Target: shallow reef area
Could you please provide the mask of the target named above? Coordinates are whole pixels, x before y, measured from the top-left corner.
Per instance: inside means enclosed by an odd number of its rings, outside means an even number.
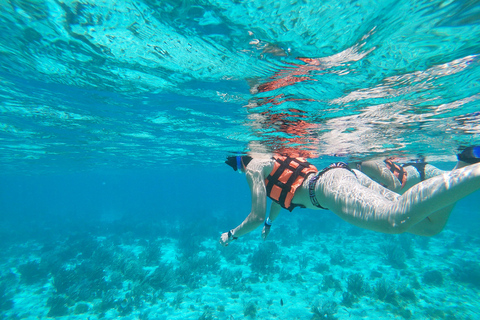
[[[200,226],[196,221],[189,225],[171,222],[144,224],[118,221],[114,223],[54,236],[40,233],[26,241],[3,242],[0,264],[0,318],[5,319],[35,319],[44,318],[69,319],[272,319],[478,319],[480,307],[480,238],[461,234],[449,229],[431,239],[410,235],[386,235],[362,230],[344,223],[319,217],[298,216],[283,219],[274,225],[267,241],[261,241],[258,230],[226,247],[218,245],[219,230],[226,228],[221,220]]]

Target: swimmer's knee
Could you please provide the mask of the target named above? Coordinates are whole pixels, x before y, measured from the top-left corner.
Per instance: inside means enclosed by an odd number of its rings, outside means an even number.
[[[442,231],[443,231],[444,227],[443,226],[439,227],[435,227],[431,226],[433,227],[428,227],[421,231],[422,232],[418,235],[429,237],[430,237],[434,236],[438,234]]]
[[[404,224],[395,224],[391,226],[391,227],[388,231],[388,233],[393,234],[400,234],[404,233],[408,231],[408,227]]]
[[[424,224],[419,224],[413,227],[409,230],[408,231],[409,233],[421,236],[430,237],[434,236],[438,234],[444,230],[445,224],[432,224],[422,223]]]
[[[444,229],[444,225],[437,225],[423,226],[420,228],[414,226],[414,227],[409,226],[405,224],[404,225],[400,224],[400,225],[393,226],[390,231],[392,231],[389,233],[395,234],[410,233],[422,236],[425,236],[429,237],[434,236],[438,234]]]

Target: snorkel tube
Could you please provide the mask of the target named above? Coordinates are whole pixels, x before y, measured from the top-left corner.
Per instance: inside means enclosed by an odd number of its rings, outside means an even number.
[[[241,175],[243,167],[242,162],[242,157],[240,156],[236,156],[237,168],[238,173],[240,173]]]

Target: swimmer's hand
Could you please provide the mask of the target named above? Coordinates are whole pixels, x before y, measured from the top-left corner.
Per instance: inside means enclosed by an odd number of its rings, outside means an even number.
[[[234,237],[232,231],[229,231],[222,234],[219,243],[224,246],[228,246],[230,242],[231,242],[237,239],[237,237]]]
[[[264,224],[264,226],[262,230],[262,234],[261,235],[263,240],[266,240],[267,236],[268,236],[270,231],[271,225]]]

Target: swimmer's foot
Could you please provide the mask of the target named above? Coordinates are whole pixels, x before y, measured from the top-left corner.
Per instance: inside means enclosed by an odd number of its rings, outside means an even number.
[[[478,163],[480,162],[480,146],[474,146],[472,147],[468,147],[462,151],[462,152],[457,155],[457,159],[461,162],[465,163],[465,165],[471,164]],[[465,166],[463,165],[461,166],[457,165],[457,168],[461,167]]]

